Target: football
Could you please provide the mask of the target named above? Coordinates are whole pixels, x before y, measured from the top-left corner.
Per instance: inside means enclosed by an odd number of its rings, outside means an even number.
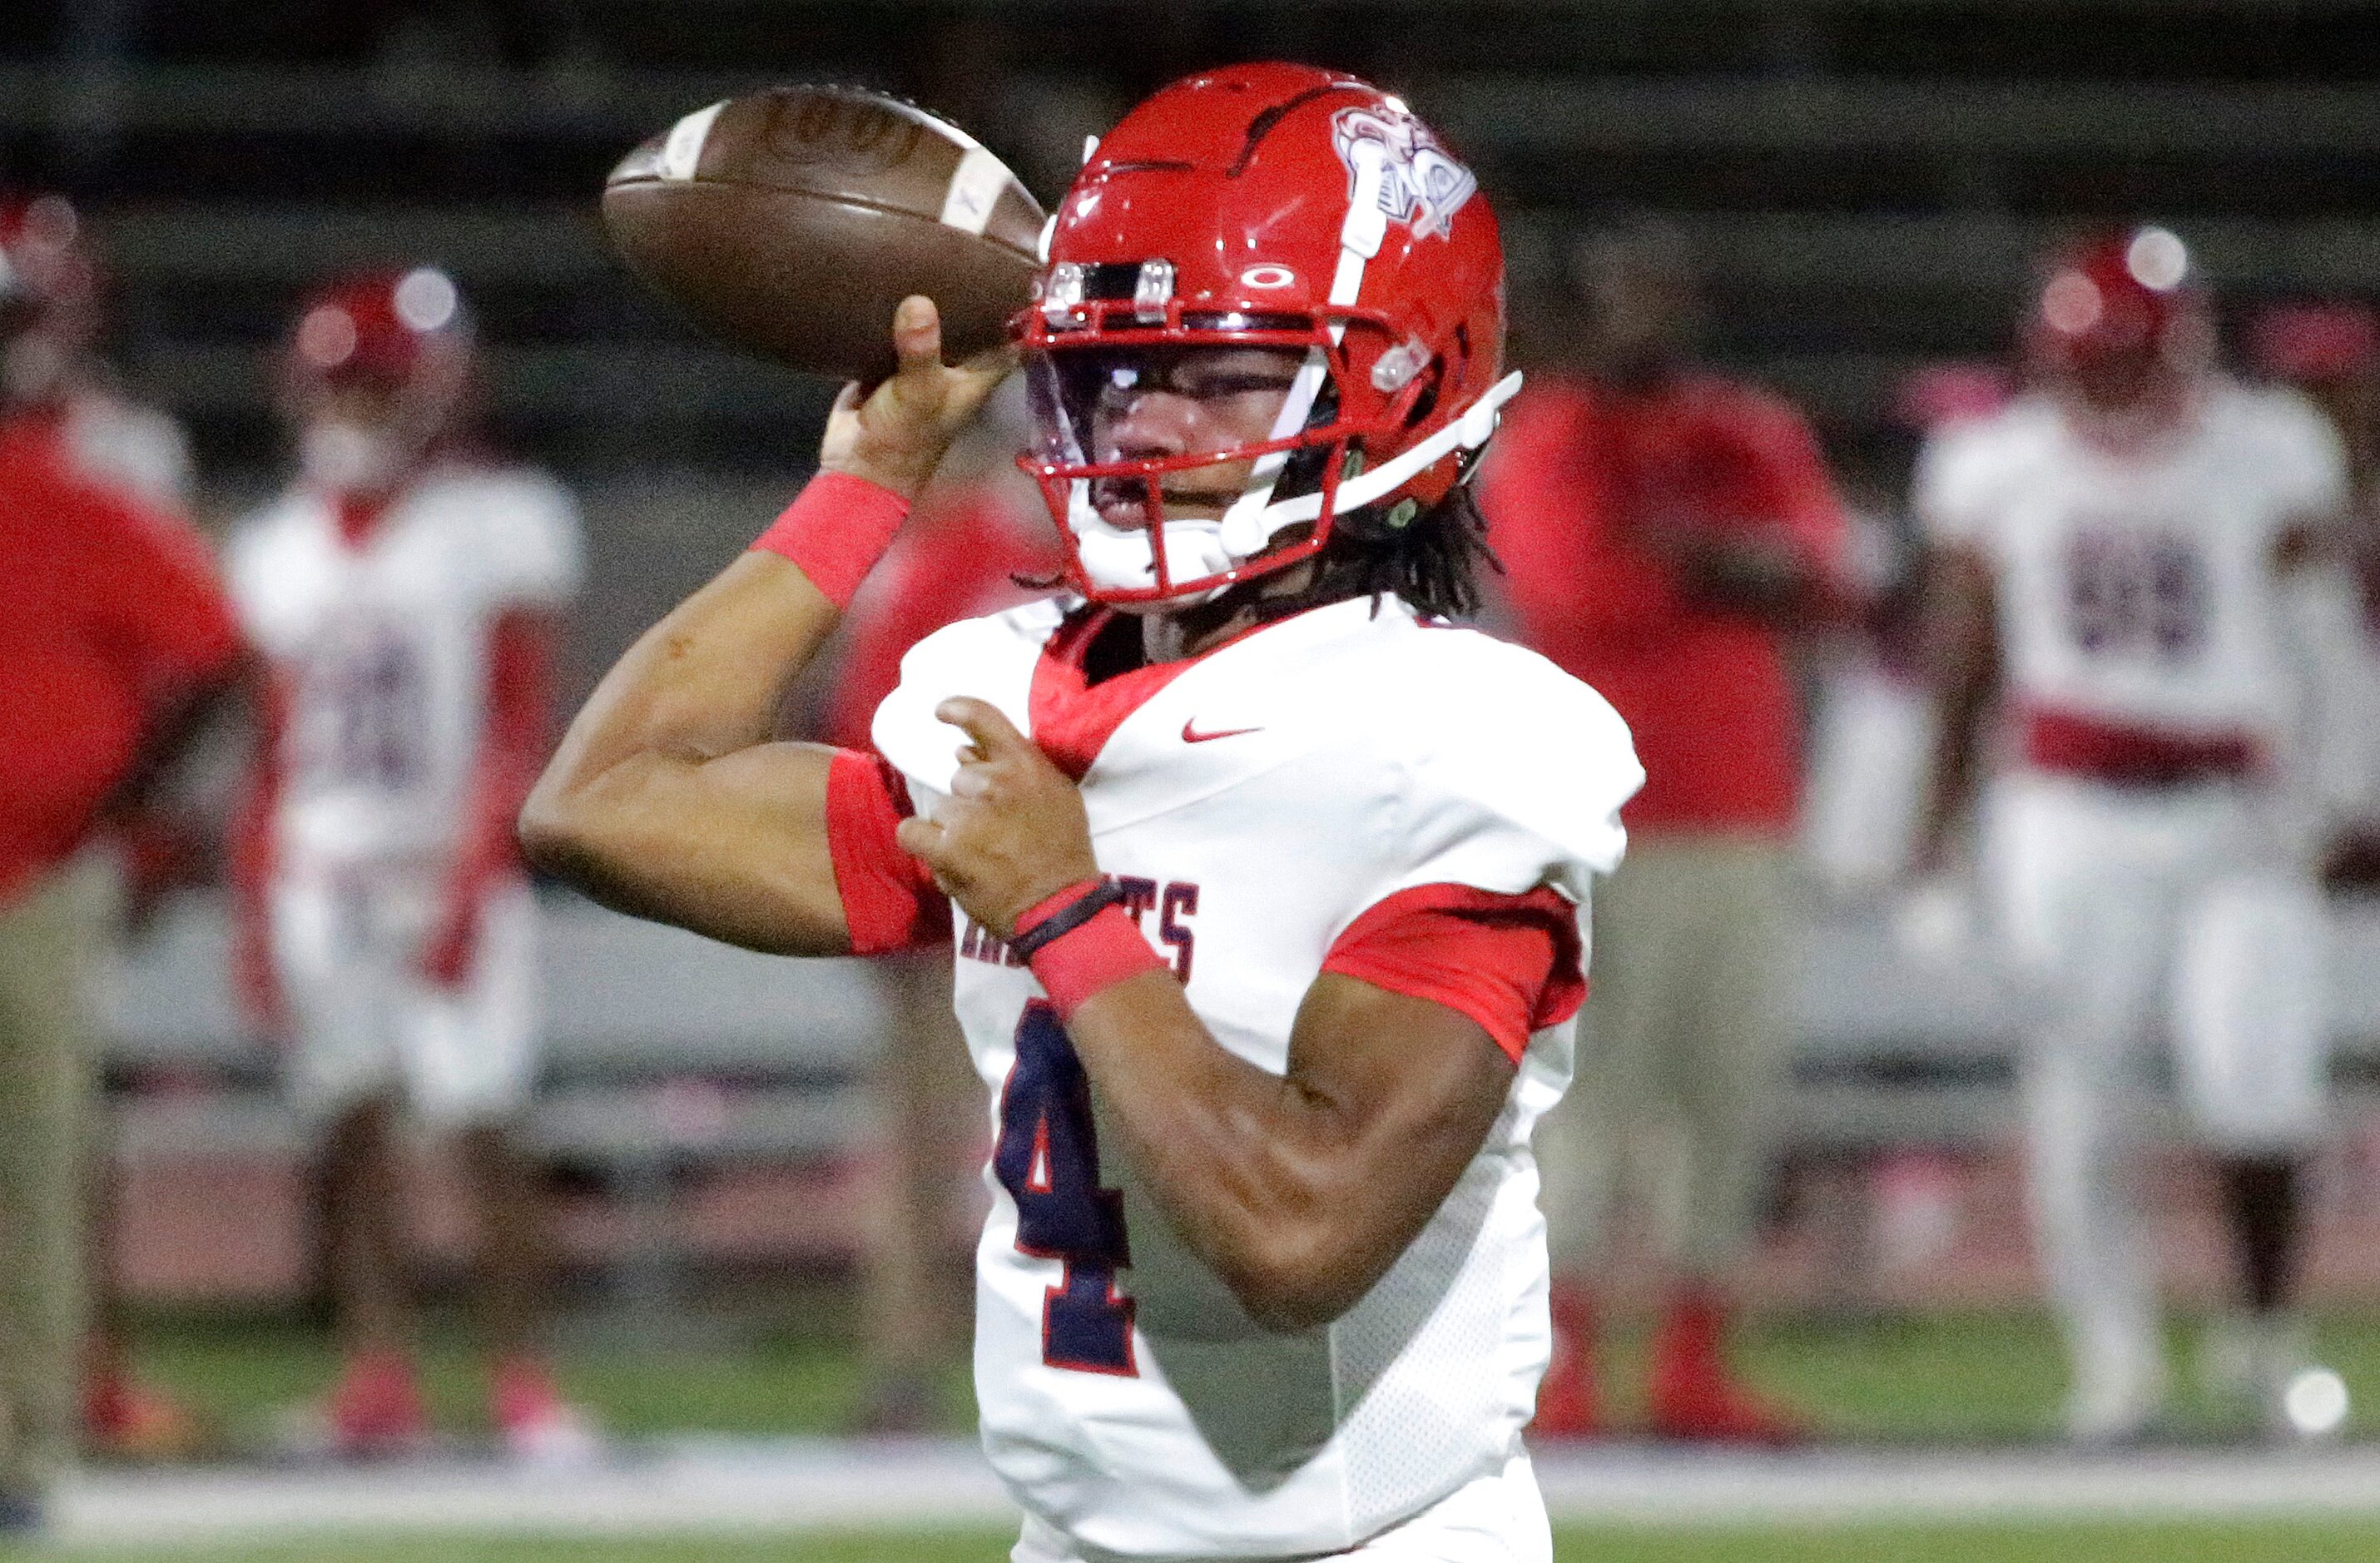
[[[632,271],[718,336],[800,370],[871,382],[893,370],[889,324],[897,302],[914,293],[932,297],[941,313],[945,356],[953,362],[999,344],[1008,317],[1027,302],[1045,214],[1008,166],[959,128],[900,100],[849,87],[792,86],[730,100],[690,114],[627,155],[607,179],[601,210],[612,240]]]

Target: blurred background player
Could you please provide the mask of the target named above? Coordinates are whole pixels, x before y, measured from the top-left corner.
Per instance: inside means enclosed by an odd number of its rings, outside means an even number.
[[[27,1526],[71,1438],[84,1315],[81,1186],[91,1139],[96,1070],[84,988],[85,965],[106,938],[107,868],[82,851],[104,825],[136,817],[208,708],[236,679],[241,657],[238,629],[200,543],[179,516],[135,492],[108,457],[134,466],[129,441],[111,442],[88,363],[97,310],[96,274],[71,207],[55,197],[0,203],[0,569],[9,583],[9,610],[0,637],[0,1530]]]
[[[971,1304],[977,1177],[985,1149],[982,1098],[953,1008],[948,952],[904,951],[876,956],[872,967],[885,997],[885,1024],[870,1080],[878,1129],[868,1160],[872,1192],[862,1221],[861,1351],[864,1377],[855,1430],[889,1436],[938,1430],[947,1416],[942,1386],[964,1352]],[[911,647],[945,624],[1009,608],[1036,594],[1026,583],[1051,579],[1058,566],[1037,494],[1011,459],[1028,439],[1019,382],[1010,383],[955,442],[889,551],[856,593],[839,629],[840,644],[820,721],[820,737],[843,749],[873,752],[869,725],[876,709],[899,683],[900,659]]]
[[[1991,418],[1945,430],[1921,459],[1916,505],[1935,542],[1932,615],[1942,682],[1942,746],[1920,854],[1938,864],[1973,780],[1987,712],[2001,729],[1977,847],[1986,896],[2019,974],[2042,987],[2050,1012],[2020,1062],[2038,1243],[2072,1365],[2067,1429],[2086,1442],[2132,1438],[2150,1426],[2166,1391],[2149,1230],[2133,1194],[2132,1147],[2146,1040],[2164,1023],[2192,1123],[2216,1153],[2252,1328],[2240,1345],[2246,1373],[2280,1426],[2285,1387],[2306,1368],[2306,1343],[2289,1312],[2304,1157],[2320,1132],[2325,1097],[2321,915],[2297,721],[2307,716],[2302,649],[2289,633],[2291,576],[2319,564],[2348,493],[2340,441],[2323,417],[2294,393],[2242,387],[2215,371],[2213,323],[2180,239],[2160,227],[2102,235],[2055,259],[2023,325],[2039,389]]]
[[[1771,394],[1698,369],[1687,357],[1700,312],[1697,280],[1681,239],[1648,224],[1603,235],[1580,249],[1576,273],[1585,308],[1565,365],[1534,380],[1509,414],[1499,457],[1483,471],[1483,496],[1512,616],[1525,641],[1607,696],[1634,734],[1649,780],[1624,811],[1629,857],[1595,892],[1594,998],[1582,1041],[1578,1084],[1537,1135],[1555,1267],[1556,1352],[1538,1403],[1538,1436],[1581,1436],[1601,1430],[1592,1287],[1609,1255],[1615,1207],[1628,1195],[1648,1215],[1669,1288],[1652,1345],[1648,1420],[1665,1436],[1769,1441],[1792,1436],[1793,1424],[1738,1384],[1723,1358],[1727,1278],[1752,1230],[1786,1059],[1790,851],[1799,789],[1799,715],[1785,660],[1789,632],[1815,619],[1832,595],[1845,523],[1811,432],[1796,411]]]
[[[346,1366],[326,1406],[330,1445],[348,1456],[402,1451],[428,1432],[411,1362],[396,1108],[402,1099],[431,1129],[457,1132],[480,1225],[480,1298],[490,1358],[489,1416],[510,1450],[526,1457],[565,1456],[585,1448],[590,1430],[559,1397],[531,1341],[547,1281],[540,1188],[507,1130],[526,1104],[534,1072],[536,908],[516,861],[511,822],[544,751],[550,661],[580,566],[576,511],[562,489],[538,472],[487,464],[467,446],[474,332],[451,279],[423,268],[342,280],[306,302],[286,346],[285,410],[298,450],[294,485],[235,539],[229,576],[246,624],[272,669],[258,783],[241,843],[239,978],[261,1019],[287,1029],[289,1086],[301,1112],[324,1126],[323,1242]]]

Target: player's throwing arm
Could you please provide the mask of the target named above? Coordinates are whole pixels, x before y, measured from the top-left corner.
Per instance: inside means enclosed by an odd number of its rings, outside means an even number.
[[[850,594],[954,436],[1009,368],[1003,352],[953,368],[941,363],[939,322],[929,300],[905,300],[892,327],[900,368],[862,403],[848,386],[831,414],[820,457],[823,474],[844,474],[861,501],[839,515],[831,503],[800,515],[801,536],[744,554],[639,639],[596,689],[533,792],[520,819],[523,848],[539,866],[570,879],[603,903],[753,949],[789,954],[847,954],[851,946],[825,838],[825,804],[831,751],[818,745],[771,742],[771,723],[782,691],[831,634]]]
[[[1271,1074],[1219,1047],[1123,914],[1102,907],[1035,967],[1148,1188],[1191,1246],[1259,1322],[1286,1330],[1329,1321],[1362,1297],[1439,1206],[1504,1105],[1514,1065],[1480,1024],[1454,1009],[1337,975],[1318,975],[1297,1017],[1285,1075]],[[827,836],[829,748],[770,738],[780,691],[813,657],[892,525],[861,515],[843,536],[813,534],[745,554],[646,634],[608,674],[576,720],[522,813],[521,840],[532,861],[615,908],[771,953],[836,955],[854,948]],[[1098,874],[1077,788],[988,704],[960,698],[940,712],[968,746],[939,822],[904,821],[899,838],[976,922],[1009,941],[1029,910],[1058,921],[1071,886],[1087,894]],[[945,367],[931,305],[912,298],[894,319],[901,370],[863,402],[847,389],[829,419],[820,467],[908,498],[1007,368],[1000,357]]]

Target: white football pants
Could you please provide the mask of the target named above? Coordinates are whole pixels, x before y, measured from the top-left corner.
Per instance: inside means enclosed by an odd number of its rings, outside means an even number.
[[[1552,1563],[1550,1524],[1528,1455],[1514,1455],[1502,1471],[1475,1480],[1417,1513],[1347,1550],[1324,1556],[1369,1563]],[[1012,1563],[1124,1563],[1114,1555],[1085,1550],[1049,1523],[1028,1515],[1012,1555]]]
[[[2021,1084],[2030,1151],[2034,1216],[2046,1278],[2083,1390],[2093,1375],[2156,1375],[2155,1266],[2137,1193],[2131,1151],[2158,1037],[2168,1040],[2182,1105],[2204,1143],[2239,1154],[2303,1149],[2320,1133],[2327,1090],[2323,985],[2325,925],[2315,882],[2254,790],[2224,784],[2151,792],[2022,772],[1996,782],[1984,818],[1983,868],[1996,922],[2021,973],[2047,997],[2050,1017],[2021,1058]]]
[[[273,950],[296,1032],[286,1078],[293,1103],[307,1116],[319,1121],[382,1094],[399,1095],[428,1126],[445,1129],[502,1121],[527,1106],[536,1061],[536,907],[528,884],[515,879],[491,891],[481,909],[477,947],[466,983],[451,991],[427,979],[418,963],[443,905],[443,884],[435,873],[377,872],[368,876],[291,875],[275,883],[272,896]]]

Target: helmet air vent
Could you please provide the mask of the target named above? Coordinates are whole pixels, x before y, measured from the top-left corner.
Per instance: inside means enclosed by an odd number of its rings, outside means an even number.
[[[1043,318],[1050,329],[1061,329],[1074,322],[1072,318],[1079,313],[1085,296],[1086,278],[1083,264],[1074,261],[1058,262],[1051,268],[1042,302]]]
[[[1151,258],[1141,262],[1134,290],[1133,300],[1136,321],[1148,324],[1163,323],[1175,289],[1175,268],[1170,260]]]

